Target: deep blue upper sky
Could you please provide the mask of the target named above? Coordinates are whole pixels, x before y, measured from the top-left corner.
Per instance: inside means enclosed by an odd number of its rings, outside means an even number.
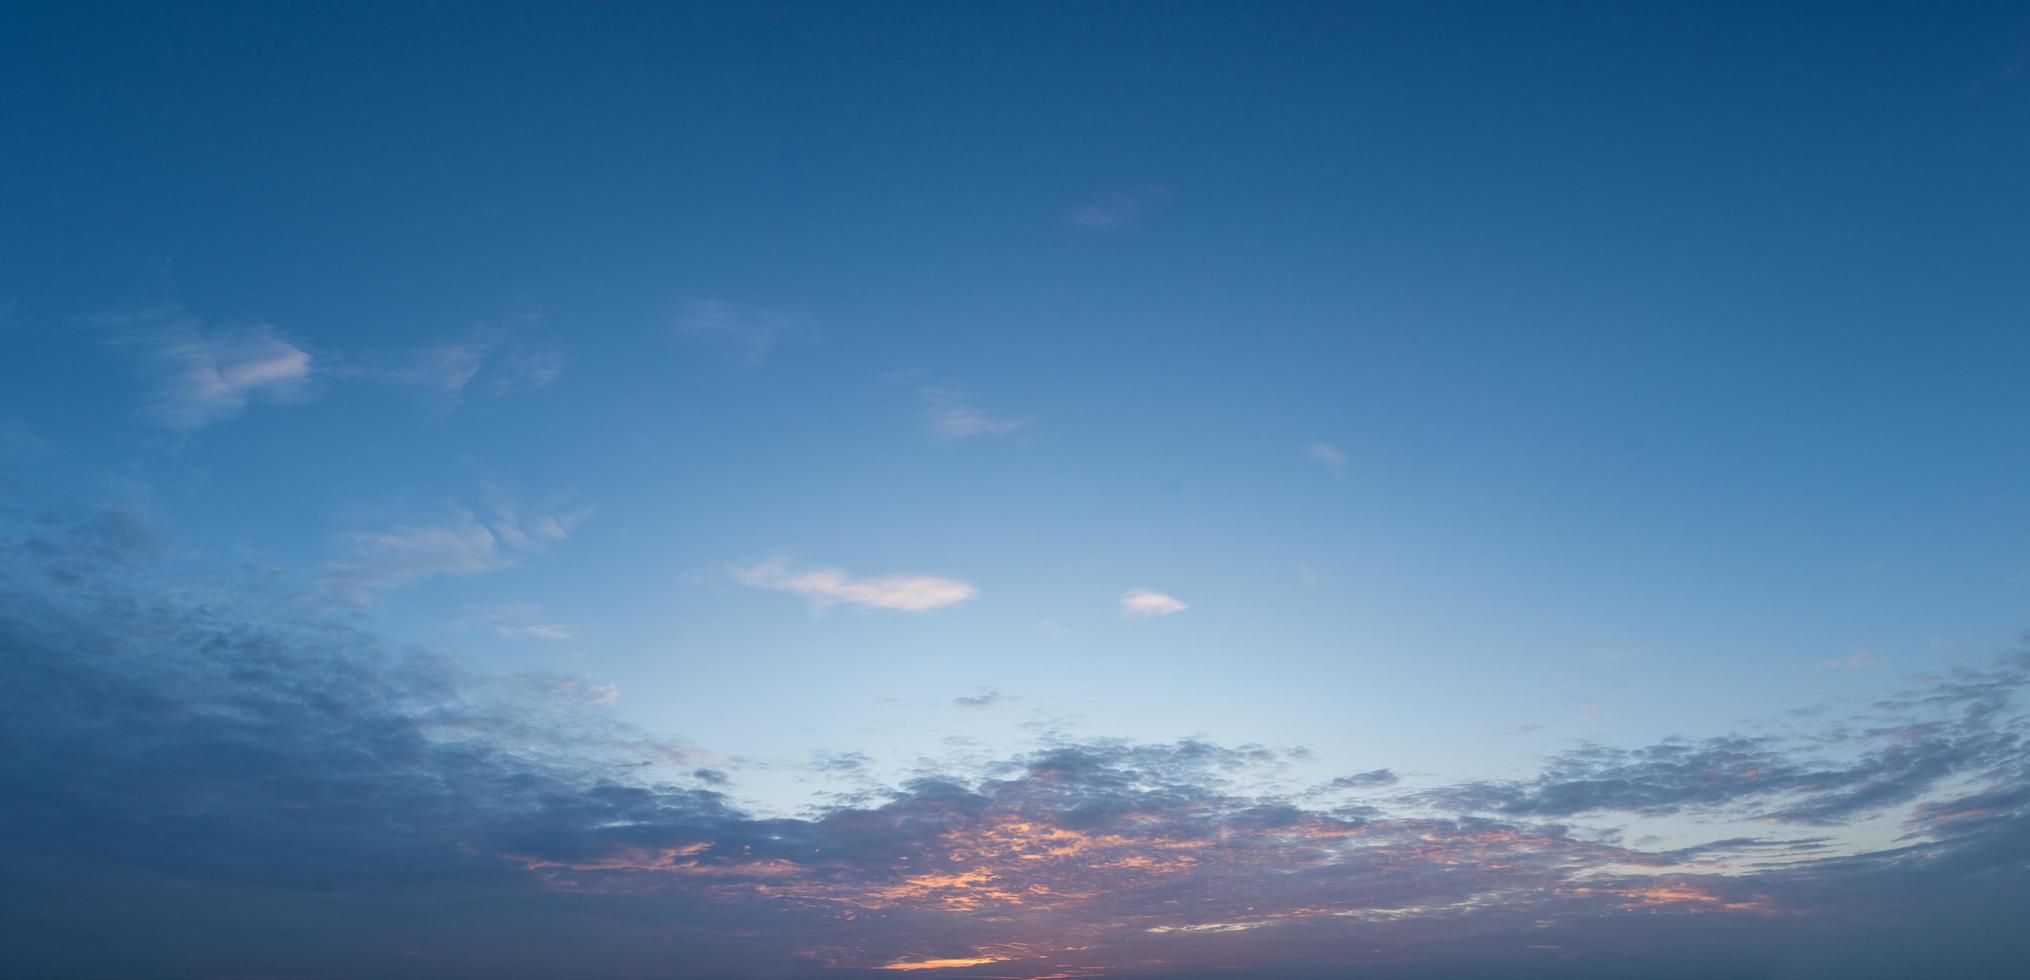
[[[1429,818],[1564,819],[1594,813],[1589,831],[1679,848],[1771,832],[1788,839],[1829,833],[1842,856],[1888,845],[1950,792],[2021,791],[2020,772],[1999,769],[2022,722],[2004,693],[2000,728],[1954,731],[1956,753],[1870,802],[1770,804],[1764,793],[1836,793],[1848,785],[1801,774],[1861,764],[1886,723],[1796,731],[1799,721],[1927,689],[1912,673],[1985,669],[2030,620],[2030,4],[13,4],[0,11],[0,499],[24,597],[11,636],[49,637],[38,602],[230,609],[247,623],[354,632],[456,664],[461,681],[492,691],[512,677],[545,676],[573,711],[676,748],[678,781],[748,820],[922,802],[926,772],[976,779],[1055,770],[1034,758],[1069,745],[1119,768],[1126,745],[1257,745],[1280,760],[1263,773],[1224,769],[1220,792],[1325,807],[1303,787],[1385,770],[1397,805]],[[1536,780],[1641,782],[1596,753],[1740,734],[1828,747],[1782,786],[1757,785],[1753,805],[1571,807]],[[943,950],[771,947],[801,966],[951,957]],[[536,873],[605,851],[518,838]],[[210,667],[151,683],[204,704]],[[960,951],[1010,963],[1017,940],[988,935]],[[1537,787],[1536,802],[1488,802],[1493,785]],[[71,608],[78,623],[177,632]],[[65,731],[87,715],[29,719],[21,731]]]

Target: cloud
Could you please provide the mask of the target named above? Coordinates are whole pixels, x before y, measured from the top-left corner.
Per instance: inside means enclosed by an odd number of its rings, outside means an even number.
[[[1153,186],[1107,192],[1073,206],[1065,214],[1065,220],[1073,226],[1094,231],[1113,231],[1137,225],[1166,205],[1172,195],[1167,187]]]
[[[313,355],[266,324],[234,329],[205,329],[195,318],[173,311],[100,318],[100,322],[122,329],[122,344],[140,349],[152,387],[146,398],[146,413],[157,423],[172,430],[186,433],[240,414],[252,401],[291,402],[307,398],[313,369]]]
[[[554,622],[541,604],[527,602],[511,602],[473,608],[471,614],[455,624],[459,628],[486,628],[505,639],[530,639],[561,642],[574,639],[576,627],[569,624]]]
[[[979,436],[1008,434],[1026,426],[1030,420],[993,416],[971,404],[969,396],[964,392],[943,388],[925,388],[922,393],[927,428],[934,437],[947,440],[960,440]]]
[[[525,346],[512,338],[522,328],[478,330],[459,341],[434,344],[380,360],[378,365],[345,368],[342,373],[347,377],[424,389],[456,404],[458,397],[480,381],[492,395],[501,396],[536,390],[555,382],[568,362],[564,353],[553,348]]]
[[[1304,453],[1308,458],[1332,471],[1335,476],[1344,474],[1349,464],[1349,457],[1341,450],[1322,442],[1314,442],[1304,446]]]
[[[678,335],[719,346],[738,361],[752,365],[763,362],[781,341],[804,325],[804,318],[765,308],[739,306],[718,300],[702,299],[689,302],[675,321],[674,328]]]
[[[1430,791],[1421,798],[1443,807],[1515,817],[1560,818],[1612,811],[1654,816],[1690,813],[1711,817],[1820,825],[1867,818],[1969,778],[1991,779],[2019,765],[2024,737],[2019,717],[2008,722],[2018,692],[2030,682],[2030,658],[2016,656],[1991,669],[1960,669],[1902,697],[1880,702],[1842,727],[1807,738],[1729,735],[1694,740],[1670,739],[1632,749],[1590,744],[1558,754],[1532,780],[1470,783]]]
[[[1165,594],[1143,589],[1131,589],[1120,596],[1120,604],[1124,614],[1136,617],[1151,617],[1169,615],[1186,610],[1189,606],[1182,601]]]
[[[40,564],[42,574],[59,583],[79,584],[117,570],[144,566],[159,559],[168,548],[149,515],[130,508],[103,508],[72,522],[47,513],[30,522],[25,534],[0,537],[0,553],[14,552]]]
[[[512,352],[504,356],[492,375],[491,386],[497,396],[540,389],[554,382],[562,373],[568,361],[563,352],[553,349],[527,349]]]
[[[1887,662],[1885,658],[1871,650],[1862,649],[1849,654],[1845,657],[1817,662],[1816,666],[1822,669],[1837,669],[1860,670],[1882,665]]]
[[[494,532],[467,511],[462,511],[442,523],[406,526],[383,531],[357,532],[347,536],[349,556],[329,565],[333,579],[346,593],[363,598],[367,593],[438,575],[471,575],[511,567],[512,563]]]
[[[504,625],[497,627],[498,634],[506,639],[528,638],[552,641],[567,641],[573,639],[572,627],[565,624],[541,623],[519,625]]]
[[[329,563],[327,581],[342,595],[364,605],[375,592],[433,577],[475,575],[510,568],[523,556],[544,554],[551,545],[564,539],[592,513],[589,508],[553,513],[525,513],[505,499],[496,497],[487,520],[463,508],[438,521],[406,525],[387,530],[356,532],[346,536],[346,555]],[[553,624],[542,628],[555,634],[564,628]],[[517,624],[510,629],[529,630],[529,624]],[[541,636],[533,631],[517,635]]]
[[[1393,770],[1384,768],[1335,778],[1328,784],[1331,789],[1343,789],[1366,788],[1394,785],[1400,780]]]
[[[1005,696],[997,691],[991,691],[980,695],[970,696],[961,696],[954,699],[954,704],[963,708],[987,708],[1004,700]]]
[[[461,393],[477,374],[492,349],[491,342],[471,341],[429,346],[410,354],[402,365],[379,372],[378,376],[382,381],[431,389],[447,394]]]
[[[858,976],[900,965],[1016,976],[1342,977],[1350,960],[1374,976],[1801,977],[2006,976],[2030,949],[2017,921],[2030,880],[2030,765],[2022,752],[2030,655],[1917,679],[1845,719],[1780,737],[1706,736],[1629,749],[1579,745],[1511,782],[1454,784],[1506,813],[1429,794],[1355,808],[1309,808],[1276,788],[1286,753],[1196,740],[1049,739],[980,759],[924,760],[904,783],[788,817],[757,814],[728,797],[696,751],[621,723],[608,704],[615,689],[577,677],[486,675],[345,621],[253,602],[243,587],[146,589],[129,570],[163,549],[123,518],[36,516],[0,532],[0,819],[8,868],[0,898],[10,917],[9,968],[28,976]],[[1766,814],[1770,830],[1650,843],[1602,806],[1660,813]],[[803,775],[853,778],[871,759],[823,753]],[[1390,769],[1342,777],[1356,786],[1389,785]],[[1878,812],[1880,823],[1815,823]]]
[[[497,396],[544,387],[560,375],[567,360],[559,350],[515,344],[512,336],[520,327],[478,330],[461,340],[429,344],[410,351],[360,360],[337,356],[314,356],[306,346],[265,324],[237,327],[208,326],[175,306],[159,309],[99,315],[90,321],[111,331],[117,346],[136,352],[149,383],[143,411],[155,423],[184,434],[240,414],[255,402],[288,403],[306,400],[322,382],[374,382],[424,389],[452,403],[478,379],[486,379]]]
[[[966,582],[937,576],[893,575],[861,579],[852,579],[843,569],[821,568],[794,573],[783,562],[765,562],[752,565],[729,567],[728,571],[737,582],[747,586],[793,592],[806,596],[820,607],[843,603],[865,607],[906,611],[925,611],[965,602],[977,597],[979,590]]]

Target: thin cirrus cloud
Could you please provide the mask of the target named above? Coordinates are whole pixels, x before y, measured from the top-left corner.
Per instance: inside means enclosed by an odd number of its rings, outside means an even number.
[[[1065,221],[1071,225],[1091,231],[1114,231],[1137,225],[1167,205],[1171,195],[1170,189],[1160,184],[1105,192],[1078,203],[1065,212]]]
[[[922,393],[926,425],[931,435],[939,440],[961,440],[977,437],[1009,434],[1026,426],[1030,419],[996,416],[974,405],[968,393],[953,388],[925,388]]]
[[[1170,595],[1145,589],[1132,589],[1123,593],[1119,601],[1124,614],[1132,617],[1145,618],[1170,615],[1187,610],[1188,604]]]
[[[715,299],[699,299],[689,302],[674,322],[674,330],[679,336],[718,347],[737,362],[754,365],[766,360],[780,342],[804,325],[804,318],[792,314],[765,308],[735,304]]]
[[[378,371],[376,377],[386,382],[430,389],[447,394],[460,393],[477,375],[491,350],[491,344],[476,341],[432,345],[408,354],[398,365]]]
[[[806,597],[819,607],[847,604],[866,608],[922,612],[970,601],[978,596],[978,590],[969,583],[940,576],[900,574],[856,579],[840,568],[823,568],[795,571],[779,560],[749,565],[730,566],[727,570],[736,582],[751,587],[791,592]]]
[[[535,639],[560,642],[572,640],[574,635],[571,627],[565,624],[541,623],[518,625],[503,625],[496,627],[498,634],[504,638],[513,639]]]
[[[454,401],[477,382],[496,396],[541,389],[558,379],[567,363],[563,352],[553,348],[526,346],[506,340],[501,331],[480,331],[460,341],[433,344],[359,366],[341,369],[342,376],[420,389]]]
[[[565,539],[592,514],[590,508],[554,513],[524,513],[498,500],[485,520],[470,510],[459,510],[442,519],[377,531],[356,532],[347,536],[347,555],[327,564],[327,584],[346,599],[364,605],[378,592],[433,577],[475,575],[513,567],[522,557],[545,553],[551,545]],[[552,635],[527,631],[530,624],[511,624],[522,635],[550,639],[566,639],[553,624],[535,624]]]
[[[490,629],[502,639],[545,639],[559,643],[577,637],[577,628],[567,623],[559,623],[538,603],[496,603],[485,607],[477,607],[456,625],[462,629]]]
[[[1864,649],[1853,652],[1844,657],[1817,662],[1814,666],[1825,669],[1862,670],[1878,666],[1886,662],[1886,658],[1871,650]]]
[[[529,602],[510,602],[479,608],[459,625],[466,627],[485,626],[504,639],[530,639],[557,642],[569,641],[575,638],[575,627],[570,624],[554,622],[541,604]]]
[[[254,401],[291,402],[307,398],[313,369],[312,353],[266,324],[234,329],[205,329],[197,320],[175,311],[100,318],[125,329],[140,328],[140,333],[126,337],[127,344],[140,348],[152,387],[145,400],[145,414],[164,427],[184,434],[240,414]]]
[[[321,357],[268,324],[233,327],[209,326],[174,305],[161,309],[99,315],[89,321],[112,330],[116,345],[138,352],[148,384],[142,411],[151,421],[182,434],[238,416],[257,401],[281,404],[306,400],[325,383],[377,382],[426,390],[453,401],[481,378],[496,395],[538,389],[555,381],[567,362],[561,350],[505,344],[497,332],[480,334],[461,341],[433,344],[394,356],[360,362],[343,357]]]
[[[1306,445],[1303,450],[1307,458],[1331,471],[1336,476],[1343,475],[1349,464],[1349,458],[1346,453],[1338,448],[1323,442],[1313,442]]]

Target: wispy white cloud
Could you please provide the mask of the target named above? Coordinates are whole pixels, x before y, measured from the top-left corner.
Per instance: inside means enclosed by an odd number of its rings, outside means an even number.
[[[569,641],[575,637],[571,627],[565,624],[534,623],[522,625],[500,625],[497,629],[498,634],[504,638],[515,639],[537,639],[549,641]]]
[[[559,642],[575,639],[575,627],[569,624],[553,622],[540,604],[526,602],[512,602],[479,608],[459,625],[466,628],[489,627],[499,636],[506,639],[530,639]]]
[[[621,689],[618,684],[585,684],[585,682],[571,682],[564,687],[567,700],[576,700],[585,704],[612,704],[621,698]],[[573,699],[567,694],[577,694]]]
[[[934,387],[922,390],[926,423],[931,434],[939,439],[954,440],[1011,433],[1027,425],[1030,419],[995,416],[972,404],[969,394],[960,390]]]
[[[488,526],[504,545],[517,551],[529,553],[541,553],[552,543],[564,540],[594,513],[590,507],[580,507],[568,510],[527,511],[511,497],[499,488],[489,483],[482,486],[491,516]]]
[[[543,553],[552,543],[563,540],[592,513],[589,508],[566,513],[521,514],[509,506],[496,501],[490,519],[484,520],[470,510],[458,510],[447,518],[433,522],[407,525],[384,531],[356,532],[346,537],[347,555],[328,564],[328,583],[341,594],[359,603],[368,603],[375,592],[434,577],[474,575],[512,567],[521,557]]]
[[[989,691],[979,695],[967,696],[959,696],[954,699],[954,704],[963,708],[985,708],[990,707],[1006,699],[1005,695],[998,691]]]
[[[331,581],[341,592],[359,601],[366,601],[372,592],[435,576],[476,574],[507,568],[513,563],[492,531],[469,511],[461,511],[449,520],[437,523],[406,526],[383,531],[356,532],[348,536],[348,557],[330,563]]]
[[[1120,596],[1120,604],[1124,614],[1136,617],[1151,617],[1168,615],[1187,610],[1188,604],[1172,596],[1163,593],[1142,589],[1131,589]]]
[[[1851,669],[1855,670],[1871,668],[1887,662],[1884,657],[1872,650],[1862,649],[1853,652],[1844,657],[1818,662],[1815,666],[1824,669]]]
[[[1117,190],[1098,195],[1071,208],[1065,213],[1065,220],[1074,226],[1097,231],[1109,231],[1128,227],[1139,223],[1166,205],[1171,195],[1169,188],[1158,185],[1150,185],[1145,187]]]
[[[388,382],[426,388],[447,394],[461,393],[477,374],[492,348],[490,343],[482,341],[467,341],[428,346],[410,354],[398,365],[378,372],[379,379]]]
[[[856,579],[839,569],[829,567],[794,572],[779,560],[749,565],[728,567],[728,573],[738,582],[746,586],[793,592],[805,596],[820,607],[844,603],[865,607],[906,611],[925,611],[965,602],[977,597],[979,591],[969,583],[944,577],[920,575],[894,575]]]
[[[107,322],[138,331],[123,339],[143,350],[153,385],[146,401],[146,413],[160,425],[184,433],[238,415],[255,399],[287,403],[307,397],[314,359],[306,349],[282,336],[268,324],[229,330],[204,330],[196,320],[175,311],[103,318]]]
[[[714,299],[702,299],[689,302],[674,324],[678,335],[719,345],[738,361],[756,365],[764,360],[782,340],[803,324],[802,318],[775,310],[737,305]]]
[[[553,349],[538,348],[515,351],[505,356],[492,374],[491,385],[495,394],[502,395],[534,390],[547,386],[560,376],[567,362],[564,352]]]
[[[375,382],[424,389],[452,404],[477,381],[485,381],[496,395],[537,389],[557,380],[567,361],[559,350],[519,345],[513,338],[535,319],[526,317],[513,326],[478,329],[462,339],[364,358],[317,354],[266,324],[230,328],[210,327],[174,306],[97,315],[87,321],[108,329],[117,346],[136,352],[150,384],[144,398],[146,416],[166,428],[186,433],[239,414],[255,401],[283,403],[303,400],[330,382]]]
[[[366,365],[340,368],[341,376],[423,389],[444,397],[452,404],[478,381],[496,396],[538,389],[555,381],[567,363],[562,352],[552,348],[524,346],[512,340],[512,333],[521,328],[479,330],[458,341],[432,344],[396,355],[367,360]]]
[[[1324,442],[1312,442],[1302,448],[1306,457],[1332,471],[1335,476],[1343,475],[1349,464],[1349,458],[1345,452]]]

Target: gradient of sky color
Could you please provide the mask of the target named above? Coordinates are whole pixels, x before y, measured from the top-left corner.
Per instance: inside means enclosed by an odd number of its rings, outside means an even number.
[[[434,975],[563,969],[542,944],[597,944],[596,975],[818,975],[911,965],[945,976],[1186,975],[1191,968],[1449,977],[1555,946],[1544,975],[1891,976],[1950,963],[1970,977],[2027,950],[1991,916],[2030,895],[2019,632],[2030,623],[2030,328],[2030,4],[195,4],[12,4],[0,13],[0,535],[6,551],[5,833],[21,887],[0,886],[23,976]],[[262,914],[276,935],[335,920],[333,945],[229,942],[231,915],[168,926],[180,887]],[[1890,921],[1918,930],[1893,959],[1840,942]],[[482,913],[403,924],[453,893]],[[892,862],[943,851],[940,886]],[[1903,914],[1917,895],[1946,928]]]

